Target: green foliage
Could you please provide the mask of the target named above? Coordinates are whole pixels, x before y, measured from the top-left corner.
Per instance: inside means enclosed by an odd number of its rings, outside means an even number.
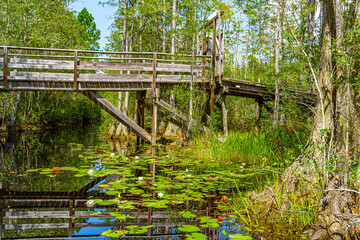
[[[75,12],[69,10],[68,6],[71,1],[65,0],[46,0],[42,1],[36,0],[31,0],[27,1],[0,1],[0,8],[4,10],[0,12],[0,45],[4,45],[29,47],[68,48],[77,49],[86,49],[98,46],[97,42],[100,33],[96,28],[93,18],[85,9],[77,16]],[[11,113],[15,113],[16,124],[31,124],[42,125],[57,124],[67,122],[85,122],[91,119],[101,119],[100,111],[81,95],[72,93],[44,92],[32,93],[34,92],[25,92],[20,95],[20,102],[18,106],[16,104],[18,93],[8,93],[0,92],[0,124],[5,124],[9,121]],[[21,51],[17,53],[25,53]]]
[[[89,49],[94,50],[99,50],[99,45],[98,41],[100,38],[100,32],[101,31],[96,28],[96,24],[94,21],[94,17],[88,12],[86,8],[83,8],[79,13],[77,16],[78,21],[85,27],[86,31],[86,44],[89,45]]]

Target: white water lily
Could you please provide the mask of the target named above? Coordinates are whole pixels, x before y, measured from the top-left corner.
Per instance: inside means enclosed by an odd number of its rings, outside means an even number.
[[[186,175],[189,177],[193,176],[189,174],[190,175]]]
[[[139,182],[140,181],[143,181],[143,177],[138,177]]]
[[[86,203],[87,207],[94,207],[95,205],[95,201],[93,200],[88,200]]]
[[[159,198],[163,197],[165,195],[161,192],[160,192],[157,194]]]
[[[243,166],[240,166],[240,168],[243,168]]]
[[[135,156],[134,159],[139,159],[139,157],[137,156]]]
[[[88,175],[92,176],[94,172],[94,170],[93,169],[89,169],[87,173]]]
[[[111,158],[112,157],[116,155],[113,153],[110,154]]]
[[[169,158],[171,156],[167,155],[166,157]]]
[[[245,164],[247,163],[242,163],[243,166],[247,165]]]
[[[188,168],[186,168],[186,172],[188,172]]]

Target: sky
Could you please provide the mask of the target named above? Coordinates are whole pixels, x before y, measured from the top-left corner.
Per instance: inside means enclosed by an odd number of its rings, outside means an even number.
[[[110,35],[110,31],[109,28],[112,22],[112,17],[117,9],[114,7],[102,7],[102,6],[98,4],[100,0],[78,0],[68,6],[70,7],[70,8],[79,12],[85,7],[87,8],[88,12],[92,14],[95,20],[96,25],[98,30],[99,29],[101,33],[99,42],[100,48],[101,49],[103,50],[107,42],[106,38],[105,37]]]

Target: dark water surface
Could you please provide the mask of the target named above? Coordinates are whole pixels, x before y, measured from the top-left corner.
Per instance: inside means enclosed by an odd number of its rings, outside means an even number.
[[[124,239],[227,239],[229,234],[246,234],[232,217],[226,216],[213,207],[224,195],[223,191],[231,185],[216,177],[204,174],[204,170],[198,167],[185,165],[186,154],[180,152],[173,146],[159,146],[155,149],[107,140],[97,126],[88,126],[81,128],[74,126],[38,134],[22,134],[11,136],[11,139],[0,141],[0,222],[0,239],[111,239],[100,234],[106,231],[108,236],[115,236]],[[180,228],[185,225],[199,227],[199,231],[184,228]],[[191,191],[195,187],[203,192],[199,195],[197,190]],[[120,231],[127,235],[120,237]],[[92,199],[103,199],[98,202]],[[110,182],[117,182],[116,186]]]

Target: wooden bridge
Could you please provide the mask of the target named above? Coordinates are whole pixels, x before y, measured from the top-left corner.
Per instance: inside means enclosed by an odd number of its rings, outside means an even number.
[[[161,113],[172,112],[172,121],[177,125],[190,120],[187,114],[180,112],[160,97],[160,89],[171,89],[175,85],[183,85],[185,89],[190,89],[195,85],[199,85],[209,92],[210,98],[210,112],[206,115],[207,120],[215,105],[221,107],[225,116],[227,114],[225,96],[236,96],[256,99],[258,103],[262,104],[266,101],[271,101],[275,98],[273,87],[260,83],[231,79],[222,77],[222,62],[221,53],[216,56],[207,54],[195,56],[191,55],[176,55],[164,53],[136,52],[113,52],[78,50],[37,48],[2,46],[0,62],[0,91],[65,91],[80,92],[114,117],[145,141],[156,144],[156,127],[158,107]],[[99,91],[138,91],[138,122],[136,123],[100,95]],[[283,88],[281,94],[291,95],[301,102],[309,104],[314,103],[314,95],[309,91],[299,89]],[[144,107],[150,108],[153,113],[151,134],[144,130]],[[152,104],[145,104],[145,98],[152,98]]]

